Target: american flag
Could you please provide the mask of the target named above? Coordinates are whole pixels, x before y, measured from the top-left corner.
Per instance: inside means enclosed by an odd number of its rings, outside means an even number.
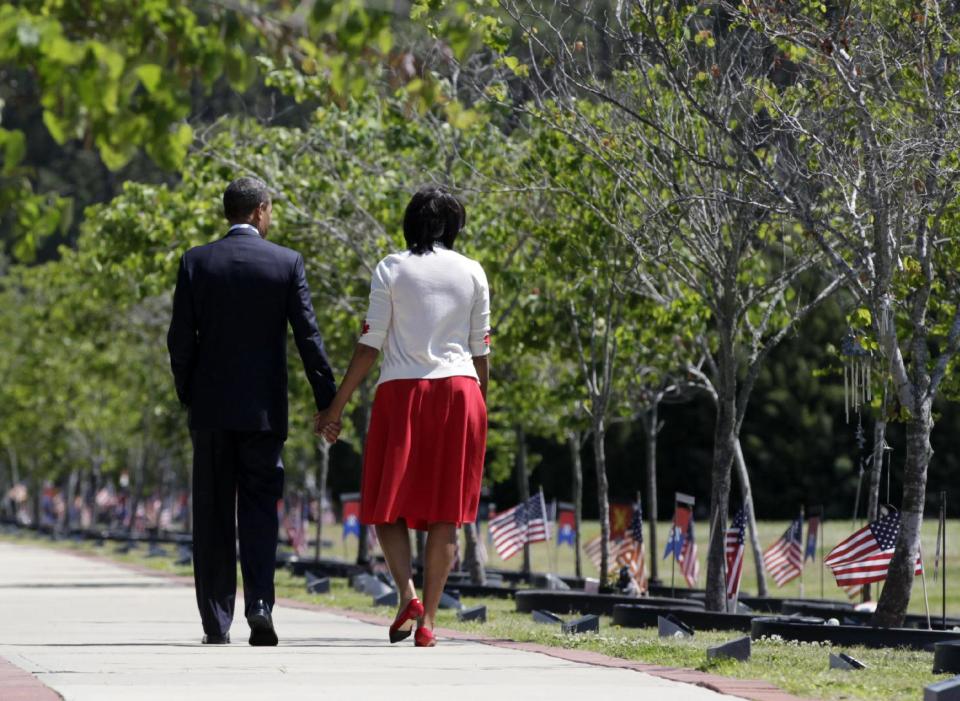
[[[494,546],[502,560],[507,560],[519,551],[528,543],[548,541],[549,537],[545,505],[542,491],[524,502],[498,515],[490,521],[489,528]]]
[[[816,551],[819,540],[820,518],[816,516],[812,516],[808,518],[806,546],[804,556],[804,563],[808,560],[816,560]]]
[[[294,551],[297,556],[302,556],[306,554],[307,547],[307,543],[305,519],[303,517],[302,505],[298,497],[287,511],[284,521],[285,529],[291,545]]]
[[[726,593],[728,601],[735,601],[738,595],[742,575],[745,544],[745,512],[741,508],[734,517],[730,528],[725,531],[726,577]]]
[[[583,551],[599,571],[601,566],[602,548],[602,535],[598,535],[583,544]],[[608,553],[614,552],[616,545],[608,540],[609,545],[608,549]]]
[[[849,600],[853,601],[860,597],[863,589],[863,585],[858,584],[847,587],[841,587],[847,596]]]
[[[894,511],[857,531],[833,548],[824,560],[824,564],[831,568],[839,586],[843,588],[885,580],[900,528],[900,512]],[[922,564],[919,556],[916,565],[915,574],[922,574]]]
[[[629,569],[631,576],[639,591],[643,592],[646,588],[645,565],[644,561],[643,520],[641,504],[639,502],[635,504],[629,525],[617,547],[615,556],[617,564],[625,566]]]
[[[691,510],[687,527],[687,531],[683,539],[679,558],[682,572],[689,587],[693,588],[697,585],[699,570],[698,553],[694,530],[694,521],[692,512]]]
[[[765,551],[763,555],[764,567],[773,578],[779,588],[800,575],[804,564],[802,545],[802,519],[798,517],[791,523],[782,536]]]

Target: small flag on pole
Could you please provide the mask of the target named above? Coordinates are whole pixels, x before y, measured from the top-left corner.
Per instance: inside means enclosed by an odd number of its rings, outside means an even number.
[[[699,573],[699,563],[697,557],[697,547],[695,539],[693,513],[694,497],[677,492],[675,496],[675,509],[673,523],[668,538],[663,557],[665,559],[672,554],[681,567],[681,571],[690,587],[695,587]]]
[[[361,532],[359,516],[360,514],[360,499],[358,493],[341,494],[342,514],[342,538],[345,539],[349,535],[353,535],[359,537]]]
[[[763,553],[763,559],[764,567],[775,581],[779,588],[801,575],[804,562],[801,543],[802,535],[802,521],[799,517],[791,523],[782,536]]]
[[[617,540],[621,539],[629,528],[634,511],[634,505],[627,503],[619,503],[615,502],[609,504],[610,526],[610,536],[611,540]]]
[[[694,502],[693,497],[678,492],[675,496],[676,501],[673,522],[670,530],[662,560],[666,559],[672,554],[677,561],[681,560],[685,537],[692,512],[692,507]]]
[[[694,519],[691,509],[687,526],[687,530],[682,545],[680,558],[681,570],[689,587],[694,588],[697,584],[699,573],[698,553],[694,530]]]
[[[300,557],[306,554],[307,544],[305,522],[302,505],[300,497],[296,497],[295,499],[291,499],[291,504],[286,510],[286,514],[283,521],[285,530],[295,554]]]
[[[566,544],[575,547],[575,513],[573,504],[559,503],[557,511],[557,545]]]
[[[743,566],[743,558],[745,546],[745,512],[741,507],[732,520],[731,527],[726,530],[725,535],[726,577],[726,593],[728,602],[733,602],[738,598]]]
[[[831,568],[838,585],[843,588],[885,580],[894,551],[900,527],[900,513],[896,510],[860,529],[847,538],[830,551],[824,560],[824,564]],[[915,575],[922,574],[922,563],[918,555],[916,563]]]
[[[601,566],[602,548],[602,535],[597,535],[583,545],[583,551],[598,570]],[[613,544],[611,543],[608,549],[608,553],[613,551]]]
[[[647,585],[645,571],[645,565],[643,531],[643,520],[641,504],[637,502],[634,506],[629,526],[626,530],[622,539],[617,546],[615,557],[617,564],[627,567],[634,583],[640,592],[646,591]]]
[[[819,516],[811,516],[808,518],[807,531],[807,537],[804,558],[804,563],[808,560],[816,561],[816,553],[820,535],[820,520]]]
[[[526,543],[543,542],[549,540],[549,530],[546,518],[546,509],[542,492],[539,492],[528,500],[498,515],[490,521],[489,528],[495,548],[502,559],[506,560],[515,555]]]

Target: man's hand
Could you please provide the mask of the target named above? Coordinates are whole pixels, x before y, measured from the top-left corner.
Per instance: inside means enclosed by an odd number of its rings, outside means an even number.
[[[335,443],[342,427],[341,417],[340,414],[329,409],[318,413],[314,417],[314,432],[316,436],[322,437],[329,443]]]

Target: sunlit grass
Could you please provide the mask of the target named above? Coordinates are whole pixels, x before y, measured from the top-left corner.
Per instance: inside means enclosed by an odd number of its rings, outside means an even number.
[[[932,653],[907,650],[875,650],[855,647],[842,649],[868,665],[869,673],[845,672],[827,669],[830,648],[813,644],[798,644],[772,640],[754,641],[752,659],[746,663],[727,661],[707,663],[705,649],[709,645],[739,636],[735,633],[698,631],[692,640],[660,639],[654,629],[629,629],[613,626],[610,617],[601,618],[601,633],[576,636],[563,635],[556,627],[533,623],[529,615],[517,614],[512,600],[464,598],[464,605],[484,604],[488,609],[487,624],[459,623],[453,611],[440,611],[437,625],[485,636],[573,649],[584,649],[639,662],[696,669],[726,676],[768,681],[789,692],[806,698],[911,701],[921,697],[923,686],[949,676],[931,674]],[[379,614],[389,619],[394,613],[391,609],[373,606],[370,597],[353,591],[345,580],[334,578],[330,594],[316,595],[306,594],[304,580],[281,569],[276,576],[277,596],[330,607]],[[97,549],[90,543],[56,543],[30,536],[14,540],[99,553],[116,560],[186,576],[192,575],[192,568],[174,565],[171,557],[147,558],[142,547],[128,554],[117,554],[113,543]],[[776,539],[787,523],[764,523],[760,527],[766,541]],[[534,568],[546,569],[547,545],[533,547]],[[828,539],[843,536],[849,528],[840,524],[828,525]],[[958,522],[952,522],[949,543],[959,543]],[[956,611],[958,596],[955,586],[947,597],[952,609]],[[818,595],[812,576],[808,574],[807,595]],[[565,555],[572,567],[572,558],[562,550],[556,554],[564,573]],[[955,546],[949,555],[955,564],[959,556]],[[798,594],[798,587],[786,588],[786,595]],[[587,524],[588,535],[596,530],[596,524]],[[950,569],[954,578],[958,569],[954,563]],[[665,536],[666,523],[660,528]],[[495,559],[491,566],[501,566]],[[917,610],[916,599],[911,608]]]

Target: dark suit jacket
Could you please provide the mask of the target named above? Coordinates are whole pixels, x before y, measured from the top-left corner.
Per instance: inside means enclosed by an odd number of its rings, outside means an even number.
[[[193,430],[215,429],[276,432],[286,436],[288,425],[287,390],[286,326],[289,321],[319,411],[325,409],[331,402],[337,388],[317,325],[301,254],[262,239],[252,228],[233,229],[221,240],[189,250],[181,259],[173,305],[173,315],[168,334],[168,346],[178,399],[189,408],[189,426]]]

